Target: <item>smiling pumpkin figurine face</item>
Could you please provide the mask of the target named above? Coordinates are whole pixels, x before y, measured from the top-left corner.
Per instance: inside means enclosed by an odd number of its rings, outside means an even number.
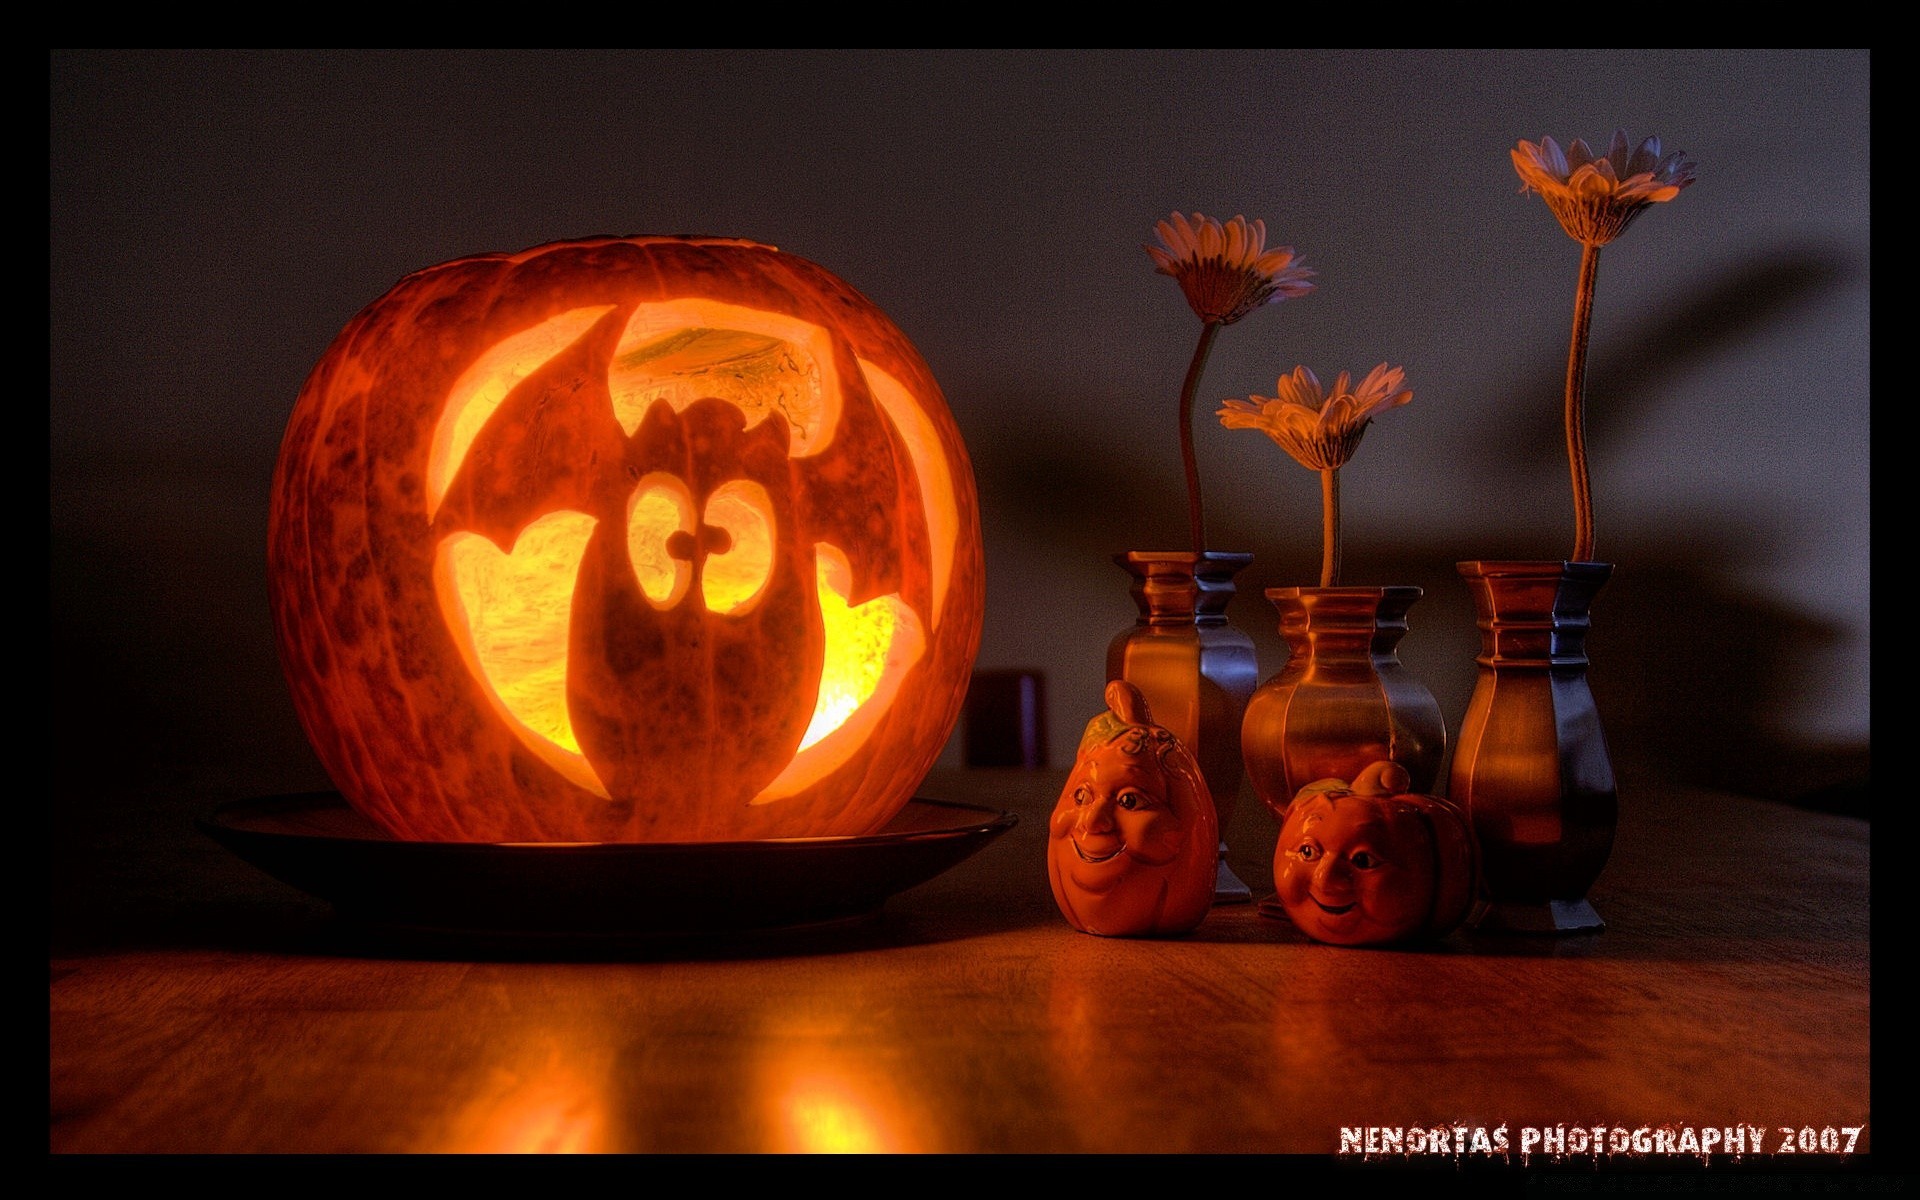
[[[1410,776],[1397,762],[1375,762],[1352,781],[1326,779],[1302,788],[1288,808],[1275,851],[1274,872],[1277,899],[1295,925],[1315,940],[1338,945],[1375,945],[1449,933],[1467,918],[1478,896],[1477,851],[1470,827],[1456,808],[1440,798],[1407,793]]]
[[[1048,857],[1050,882],[1059,910],[1077,930],[1107,936],[1174,935],[1189,932],[1201,922],[1212,904],[1218,841],[1217,814],[1193,755],[1169,730],[1152,723],[1145,700],[1133,684],[1113,680],[1104,694],[1110,710],[1088,724],[1073,768],[1050,820]]]

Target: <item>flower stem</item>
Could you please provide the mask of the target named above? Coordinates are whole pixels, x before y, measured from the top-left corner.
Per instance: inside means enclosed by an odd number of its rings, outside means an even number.
[[[1198,343],[1183,384],[1180,399],[1180,426],[1181,446],[1188,498],[1190,529],[1193,551],[1197,556],[1207,551],[1203,505],[1194,444],[1192,422],[1192,409],[1200,378],[1220,324],[1213,321],[1204,321]]]
[[[1594,561],[1594,525],[1584,423],[1586,366],[1600,245],[1587,241],[1583,246],[1566,380],[1565,407],[1565,428],[1575,511],[1576,534],[1573,561]]]
[[[1340,572],[1340,520],[1338,470],[1334,468],[1320,471],[1323,506],[1323,549],[1320,584],[1324,588],[1338,587]]]

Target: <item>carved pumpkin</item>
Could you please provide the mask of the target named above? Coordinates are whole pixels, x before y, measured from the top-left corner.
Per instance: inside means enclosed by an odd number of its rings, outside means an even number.
[[[1142,692],[1132,683],[1114,679],[1104,689],[1109,711],[1091,720],[1083,735],[1074,764],[1049,823],[1048,876],[1059,911],[1077,930],[1105,936],[1178,935],[1197,927],[1210,910],[1214,893],[1219,825],[1209,789],[1194,754],[1169,730],[1154,723]]]
[[[1275,852],[1274,871],[1277,899],[1295,925],[1315,940],[1340,945],[1379,944],[1447,934],[1470,916],[1479,898],[1478,852],[1470,824],[1458,809],[1439,797],[1409,793],[1410,775],[1400,764],[1383,760],[1364,768],[1351,783],[1334,778],[1303,787],[1288,807]]]
[[[901,808],[940,752],[957,717],[979,639],[983,585],[976,494],[961,438],[928,367],[901,332],[867,299],[821,267],[766,246],[720,238],[602,238],[464,259],[411,274],[351,321],[315,369],[293,411],[274,477],[269,546],[272,600],[281,654],[304,728],[346,799],[397,837],[435,840],[732,840],[873,833]]]

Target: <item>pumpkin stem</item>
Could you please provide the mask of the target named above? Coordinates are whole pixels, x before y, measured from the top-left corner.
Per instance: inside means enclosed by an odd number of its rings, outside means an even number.
[[[1123,722],[1130,725],[1152,725],[1153,723],[1146,699],[1137,686],[1125,680],[1113,680],[1106,685],[1104,697],[1111,712]]]

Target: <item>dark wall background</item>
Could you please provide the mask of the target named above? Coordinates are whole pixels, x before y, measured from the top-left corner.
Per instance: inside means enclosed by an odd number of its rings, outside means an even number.
[[[1405,367],[1415,402],[1378,420],[1343,478],[1348,582],[1423,585],[1402,656],[1459,721],[1478,643],[1456,559],[1565,557],[1573,537],[1558,412],[1578,251],[1535,196],[1522,196],[1507,153],[1519,138],[1657,134],[1700,164],[1698,183],[1603,253],[1589,390],[1600,556],[1619,565],[1595,609],[1594,682],[1617,754],[1701,782],[1829,803],[1866,779],[1869,717],[1869,54],[1865,51],[1208,51],[53,51],[50,57],[50,591],[56,796],[187,788],[213,797],[324,786],[287,699],[274,655],[263,568],[267,496],[280,434],[305,375],[348,319],[410,270],[463,255],[588,234],[702,232],[755,238],[818,261],[866,292],[914,339],[941,380],[974,458],[986,525],[990,593],[981,665],[1045,670],[1056,762],[1097,707],[1106,641],[1133,618],[1115,551],[1180,548],[1186,536],[1174,404],[1198,324],[1141,248],[1170,209],[1256,217],[1321,273],[1314,294],[1257,312],[1221,336],[1202,389],[1206,412],[1304,362],[1326,377],[1386,360]],[[1207,417],[1197,434],[1216,547],[1255,553],[1231,615],[1258,638],[1265,677],[1283,660],[1260,588],[1317,582],[1319,501],[1315,478],[1258,435],[1225,431]]]

